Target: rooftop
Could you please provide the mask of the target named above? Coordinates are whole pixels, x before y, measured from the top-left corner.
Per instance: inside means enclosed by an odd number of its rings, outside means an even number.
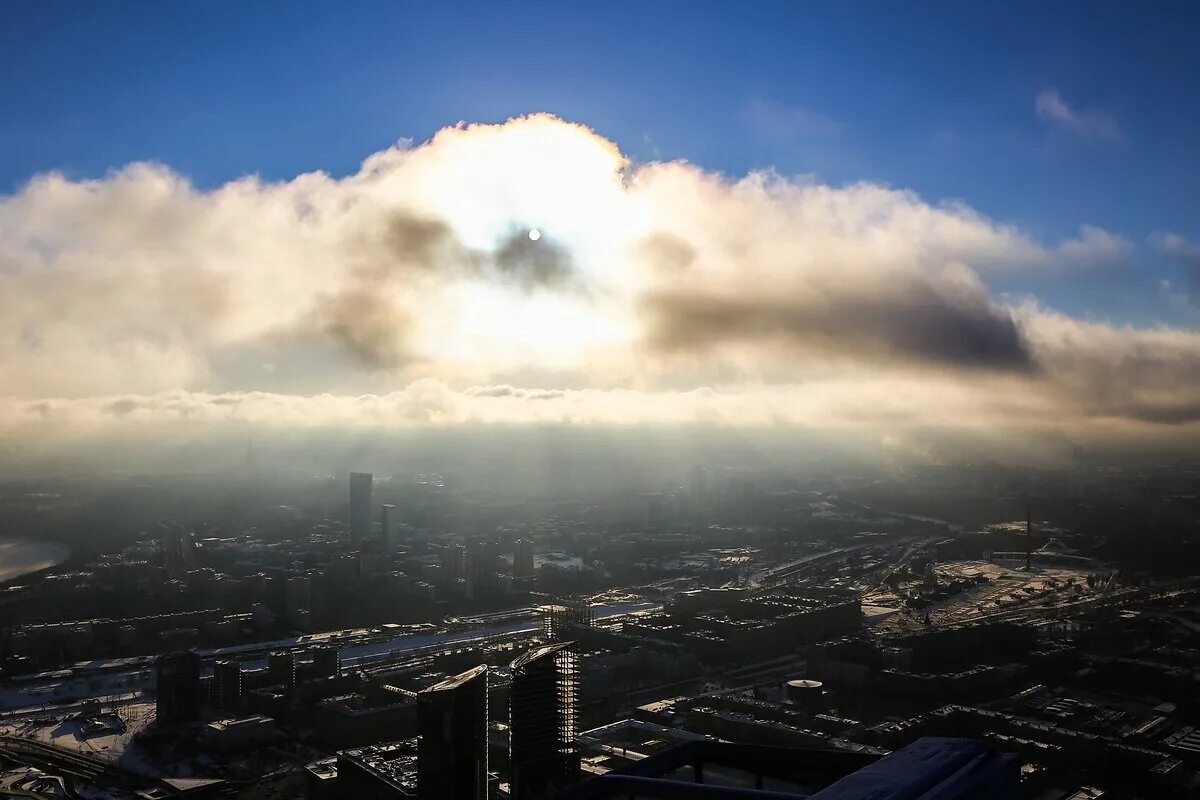
[[[432,692],[452,690],[459,687],[473,679],[488,672],[488,666],[481,664],[458,674],[448,677],[433,685],[426,688],[424,692]]]
[[[572,646],[575,642],[563,642],[539,646],[532,649],[516,659],[511,663],[511,668],[516,669],[548,655],[560,652],[566,650]]]

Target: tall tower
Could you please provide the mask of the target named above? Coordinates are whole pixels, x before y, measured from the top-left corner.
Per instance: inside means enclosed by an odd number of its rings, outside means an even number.
[[[371,533],[371,503],[373,476],[369,473],[361,473],[351,472],[349,478],[350,514],[350,538],[353,545],[362,545]]]
[[[392,504],[384,504],[382,507],[382,533],[385,553],[393,553],[398,542],[397,537],[398,516],[396,510],[396,506]]]
[[[156,661],[156,718],[159,726],[179,725],[199,719],[200,703],[200,657],[195,651],[162,654]]]
[[[514,549],[513,570],[513,576],[517,578],[530,577],[534,575],[534,559],[533,542],[529,539],[522,538],[516,540]]]
[[[269,652],[267,665],[268,673],[268,679],[271,685],[284,686],[290,691],[295,684],[296,672],[296,665],[295,654],[290,651],[283,650]]]
[[[538,797],[575,783],[580,777],[580,756],[577,747],[579,690],[574,642],[565,642],[537,647],[512,662],[510,713],[510,755],[512,779],[512,797],[516,800]]]
[[[236,713],[240,709],[243,688],[240,662],[232,659],[216,661],[214,665],[213,686],[214,705],[222,710]]]
[[[341,670],[340,649],[335,645],[325,645],[312,648],[312,672],[314,676],[324,678],[337,676]]]
[[[419,736],[418,755],[418,796],[448,800],[486,800],[488,785],[488,667],[480,665],[436,684],[420,692],[417,699]]]

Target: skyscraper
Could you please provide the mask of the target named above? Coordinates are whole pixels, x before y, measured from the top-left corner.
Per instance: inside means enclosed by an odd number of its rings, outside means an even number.
[[[283,686],[290,690],[295,685],[296,669],[296,663],[295,654],[290,651],[282,650],[269,653],[267,663],[269,685]]]
[[[575,782],[579,779],[580,759],[576,738],[578,733],[578,680],[573,641],[536,647],[511,663],[510,754],[512,781],[512,797],[518,800],[539,797]]]
[[[160,655],[156,661],[156,718],[159,725],[175,725],[190,722],[199,718],[200,704],[200,659],[198,653],[189,651]]]
[[[450,551],[450,559],[451,575],[456,579],[470,579],[472,576],[472,561],[470,553],[464,545],[453,545]]]
[[[534,565],[533,544],[532,540],[522,538],[516,540],[515,544],[513,566],[513,576],[519,578],[532,577],[534,573]]]
[[[214,663],[213,686],[213,697],[214,705],[224,711],[237,712],[240,708],[243,688],[240,662],[233,660],[219,660]]]
[[[313,657],[312,668],[312,676],[317,677],[332,677],[339,674],[341,665],[339,648],[335,645],[325,645],[312,648],[311,652]]]
[[[396,510],[396,506],[392,504],[384,504],[382,507],[382,533],[384,549],[385,553],[390,553],[394,551],[397,544],[397,536],[398,516]]]
[[[371,503],[373,476],[369,473],[358,473],[352,472],[349,477],[350,513],[350,537],[353,544],[360,545],[368,538],[371,532]]]
[[[488,781],[488,722],[487,699],[488,694],[487,665],[480,665],[427,688],[418,694],[418,782],[419,796],[449,800],[486,800]]]

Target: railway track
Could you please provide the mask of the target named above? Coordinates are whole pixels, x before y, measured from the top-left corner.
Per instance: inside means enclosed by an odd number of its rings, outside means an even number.
[[[71,782],[77,780],[94,785],[116,787],[127,787],[144,783],[141,779],[106,761],[75,751],[12,735],[0,735],[0,752],[10,760],[68,778],[68,794],[75,795]]]

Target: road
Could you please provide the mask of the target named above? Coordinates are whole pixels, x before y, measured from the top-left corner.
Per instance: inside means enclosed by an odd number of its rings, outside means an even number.
[[[489,624],[460,629],[413,633],[389,634],[377,629],[358,629],[309,635],[232,647],[200,651],[201,658],[208,663],[218,658],[237,657],[247,668],[264,665],[268,652],[281,649],[299,649],[328,643],[339,648],[343,667],[358,667],[411,655],[478,643],[496,642],[531,634],[541,629],[540,616],[532,614],[502,619]],[[17,709],[36,710],[47,706],[56,708],[86,699],[126,695],[152,689],[154,656],[79,663],[68,676],[62,670],[7,683],[0,695],[0,714]],[[662,607],[653,603],[630,601],[599,606],[595,616],[596,621],[610,621]]]

